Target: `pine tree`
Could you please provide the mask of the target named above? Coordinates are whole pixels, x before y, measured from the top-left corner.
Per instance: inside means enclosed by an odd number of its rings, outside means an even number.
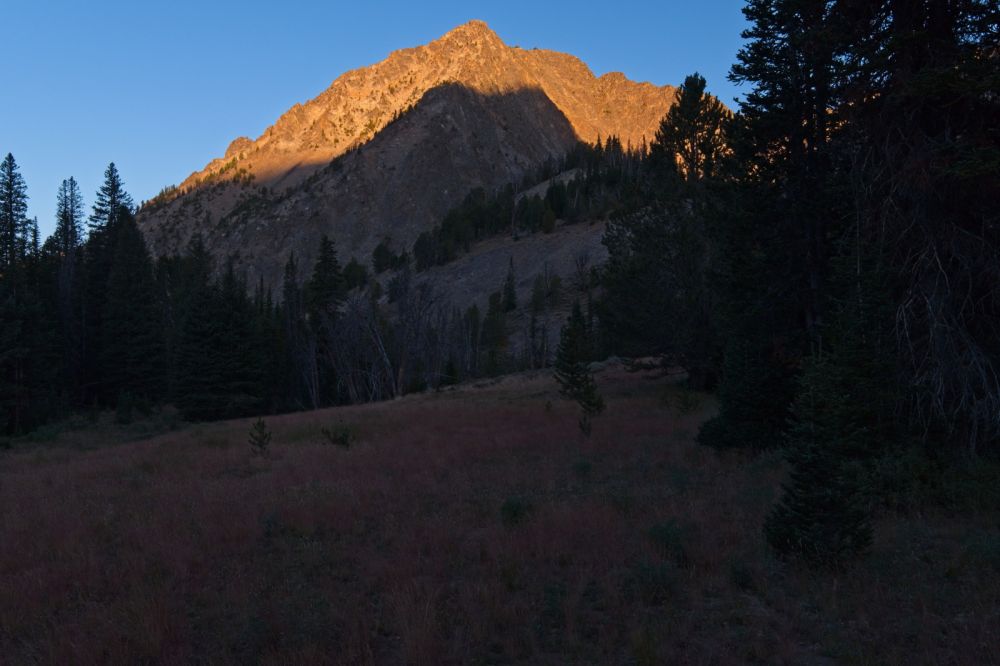
[[[12,154],[8,153],[6,157],[0,164],[0,273],[12,267],[24,256],[27,243],[28,230],[27,209],[27,187]]]
[[[320,243],[319,255],[310,280],[305,284],[304,295],[306,312],[316,341],[319,400],[320,404],[332,404],[336,398],[336,379],[331,360],[334,356],[336,342],[335,335],[336,323],[346,292],[342,272],[338,261],[334,243],[324,235]]]
[[[130,195],[126,192],[120,175],[113,161],[104,172],[104,182],[97,193],[89,221],[89,227],[92,234],[96,230],[113,229],[119,218],[122,210],[131,213],[134,206]]]
[[[304,294],[305,308],[314,327],[320,327],[323,320],[331,322],[336,319],[336,313],[344,298],[345,287],[344,280],[333,241],[324,235],[321,239],[319,253],[310,280],[305,284]]]
[[[554,375],[560,387],[560,392],[564,397],[576,401],[581,408],[580,429],[585,435],[590,436],[592,418],[602,412],[605,406],[587,364],[591,357],[591,345],[588,339],[586,323],[579,302],[576,302],[569,318],[562,330],[556,356]]]
[[[106,400],[115,400],[122,395],[129,394],[138,398],[157,399],[166,392],[166,366],[164,324],[152,262],[144,240],[130,212],[122,206],[116,215],[114,253],[107,284],[102,315],[102,338],[100,362],[102,394]]]
[[[73,177],[62,181],[57,196],[56,225],[54,236],[56,247],[62,256],[68,257],[75,252],[82,242],[83,210],[83,203],[79,188]]]
[[[262,314],[248,296],[245,282],[237,277],[232,260],[227,262],[226,269],[216,283],[210,279],[211,262],[199,238],[189,246],[189,254],[185,259],[183,278],[185,294],[180,305],[182,320],[176,343],[176,404],[187,419],[206,420],[246,416],[259,411],[265,402],[265,377],[269,356],[260,321]]]
[[[793,420],[786,451],[792,474],[780,502],[768,517],[764,529],[768,542],[780,555],[800,557],[810,564],[837,567],[866,550],[872,541],[872,527],[861,482],[861,468],[856,462],[859,455],[872,449],[872,415],[862,394],[865,384],[857,384],[852,364],[838,364],[817,357],[803,374],[800,391],[792,410]]]
[[[118,219],[124,215],[131,217],[131,197],[124,191],[120,177],[113,163],[105,170],[105,180],[96,196],[92,214],[89,220],[89,233],[83,250],[82,273],[82,298],[81,317],[83,329],[82,372],[83,397],[86,402],[106,403],[117,396],[107,394],[104,376],[104,361],[109,357],[102,347],[110,338],[104,331],[104,319],[110,277],[116,260],[117,233]]]
[[[662,171],[669,174],[677,174],[688,183],[694,183],[716,176],[727,149],[726,132],[729,113],[718,99],[706,93],[706,79],[697,73],[686,77],[684,83],[678,90],[676,99],[660,123],[650,148],[650,160]]]
[[[743,10],[750,27],[742,33],[747,42],[739,53],[729,79],[751,85],[728,132],[734,155],[733,182],[729,184],[726,214],[714,216],[709,242],[714,249],[714,306],[723,344],[722,380],[719,389],[719,415],[704,425],[698,441],[715,446],[773,446],[780,442],[803,359],[822,349],[829,298],[831,239],[840,236],[850,215],[845,173],[836,166],[835,133],[842,130],[834,114],[842,92],[838,13],[829,2],[787,0],[750,0]]]

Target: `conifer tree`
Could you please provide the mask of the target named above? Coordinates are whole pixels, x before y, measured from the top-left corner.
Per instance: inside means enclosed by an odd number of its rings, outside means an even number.
[[[837,55],[838,15],[830,3],[783,0],[749,0],[743,10],[750,26],[742,34],[747,39],[730,74],[731,81],[751,84],[729,133],[735,158],[730,210],[715,218],[710,241],[719,260],[714,265],[716,310],[724,343],[719,415],[704,425],[698,440],[714,446],[774,446],[780,442],[803,359],[822,349],[829,300],[830,240],[843,233],[843,221],[850,218],[844,173],[835,167],[834,134],[839,130],[833,112],[841,96],[840,60]]]
[[[82,296],[81,319],[83,323],[83,360],[82,385],[85,401],[105,403],[118,397],[108,393],[108,385],[103,375],[106,368],[104,361],[110,357],[102,347],[111,339],[104,330],[104,318],[107,308],[109,282],[116,259],[116,249],[119,238],[117,232],[118,220],[126,215],[135,225],[131,212],[132,200],[123,187],[119,173],[112,162],[105,172],[105,180],[96,195],[89,222],[89,233],[83,250],[82,273]],[[141,233],[129,229],[125,234],[135,246],[135,235],[141,240]],[[148,260],[148,251],[138,260],[141,264]],[[120,272],[119,279],[127,279]]]
[[[89,227],[92,233],[96,230],[109,229],[114,227],[120,216],[122,209],[131,213],[133,209],[133,202],[130,195],[126,192],[120,175],[113,161],[104,172],[104,181],[97,193],[89,221]]]
[[[587,327],[579,302],[575,302],[569,319],[562,329],[556,356],[554,375],[560,387],[560,392],[564,397],[576,401],[581,408],[580,429],[585,435],[590,436],[592,418],[602,412],[605,406],[587,364],[591,357],[591,345],[587,335]]]
[[[334,243],[324,235],[321,240],[319,254],[313,273],[304,290],[305,308],[316,343],[319,402],[323,404],[332,404],[336,398],[336,380],[331,360],[334,356],[336,324],[340,307],[345,297],[344,280],[337,257]]]
[[[231,260],[227,263],[226,270],[216,283],[211,282],[207,272],[199,268],[205,260],[194,255],[187,278],[191,288],[177,345],[177,404],[187,419],[202,420],[246,416],[259,410],[264,402],[265,391],[266,351],[259,329],[258,314],[248,296],[245,282],[237,277]],[[198,243],[191,248],[197,253],[202,244]]]
[[[306,283],[304,292],[305,308],[314,327],[319,327],[324,320],[332,322],[336,317],[337,311],[344,298],[345,284],[333,241],[324,235],[321,239],[319,253],[310,280]]]
[[[718,172],[720,163],[727,149],[726,126],[730,114],[718,99],[706,93],[706,79],[697,73],[688,76],[678,90],[676,99],[660,123],[650,148],[650,158],[654,165],[668,173],[677,174],[689,184],[714,177]]]
[[[63,256],[68,257],[76,251],[82,241],[83,214],[83,203],[77,182],[72,177],[62,181],[57,195],[56,228],[54,234],[55,243],[59,253]]]
[[[852,365],[832,363],[821,357],[812,361],[802,377],[801,387],[792,410],[793,419],[786,451],[792,474],[780,502],[768,517],[764,527],[768,542],[780,555],[800,557],[810,564],[837,567],[866,550],[872,541],[872,527],[861,483],[862,475],[858,457],[872,448],[872,419],[865,402],[866,396],[858,394],[866,385],[856,383]]]
[[[27,242],[28,229],[27,210],[27,187],[12,154],[8,153],[0,165],[0,271],[12,267],[23,257]]]
[[[102,379],[102,393],[107,400],[114,400],[125,394],[148,399],[156,399],[165,393],[166,367],[164,325],[152,263],[146,244],[130,211],[122,207],[115,216],[113,260],[107,284],[102,315],[102,339],[100,360]]]

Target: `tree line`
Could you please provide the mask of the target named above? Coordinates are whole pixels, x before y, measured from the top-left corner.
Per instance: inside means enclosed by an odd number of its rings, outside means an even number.
[[[354,259],[341,267],[333,239],[323,238],[312,270],[304,271],[293,255],[288,258],[279,295],[235,270],[233,260],[215,258],[197,235],[181,253],[153,259],[136,222],[134,205],[114,164],[109,165],[89,215],[85,213],[82,193],[73,177],[63,182],[57,195],[57,225],[52,235],[40,244],[37,223],[27,218],[27,188],[12,154],[0,166],[0,246],[0,436],[18,435],[75,413],[111,410],[124,422],[165,404],[175,405],[187,420],[210,420],[392,398],[408,392],[547,363],[543,332],[534,318],[549,307],[559,284],[549,275],[537,303],[532,300],[532,320],[521,351],[512,344],[508,315],[516,306],[513,264],[483,313],[475,303],[462,311],[441,299],[428,285],[415,283],[408,258],[394,256],[383,244],[376,253],[374,274]],[[374,277],[388,269],[394,270],[386,290]]]

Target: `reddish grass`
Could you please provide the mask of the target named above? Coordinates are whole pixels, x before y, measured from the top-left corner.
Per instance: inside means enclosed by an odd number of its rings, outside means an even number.
[[[660,380],[610,369],[598,377],[609,406],[588,440],[579,435],[574,406],[558,399],[548,377],[513,377],[493,385],[370,405],[269,418],[274,435],[270,457],[252,457],[246,441],[251,420],[196,426],[136,443],[97,442],[105,428],[66,434],[50,444],[19,447],[0,459],[0,663],[401,663],[414,664],[587,663],[995,663],[1000,633],[998,572],[969,549],[974,540],[995,531],[996,517],[931,515],[881,518],[873,555],[844,575],[814,574],[775,562],[762,543],[759,525],[777,495],[783,470],[777,456],[718,455],[692,443],[698,425],[712,410],[708,399],[684,415],[662,399],[679,391]],[[339,422],[355,427],[360,441],[348,451],[325,443],[319,429]],[[684,553],[650,535],[651,528],[665,526]]]

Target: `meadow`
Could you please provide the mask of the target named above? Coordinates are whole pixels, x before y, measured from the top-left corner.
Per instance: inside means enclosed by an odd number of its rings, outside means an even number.
[[[760,526],[778,496],[786,470],[780,453],[717,452],[694,443],[699,424],[714,412],[714,402],[660,375],[610,366],[596,376],[609,409],[595,421],[591,438],[580,435],[575,405],[560,399],[550,374],[529,373],[383,403],[267,417],[273,440],[262,455],[246,443],[253,419],[206,424],[184,424],[165,414],[127,426],[114,424],[112,416],[49,429],[0,453],[0,662],[7,664],[180,663],[345,664],[772,664],[987,664],[1000,662],[1000,515],[989,502],[912,502],[878,513],[872,553],[846,570],[816,572],[776,559],[765,545]]]

